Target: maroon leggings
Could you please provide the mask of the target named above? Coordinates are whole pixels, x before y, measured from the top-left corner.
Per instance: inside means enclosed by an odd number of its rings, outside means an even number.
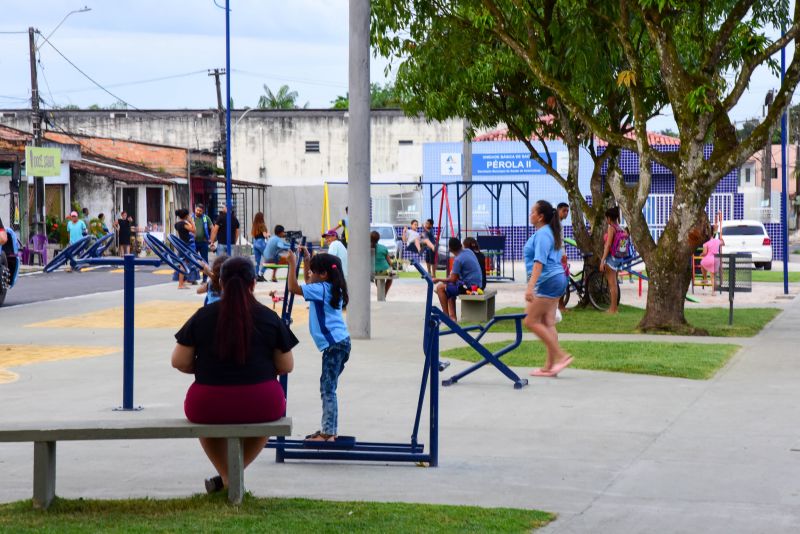
[[[208,385],[193,383],[187,392],[184,407],[186,417],[189,421],[199,424],[240,424],[268,422],[281,418],[285,413],[286,401],[282,387],[276,379],[249,385]]]

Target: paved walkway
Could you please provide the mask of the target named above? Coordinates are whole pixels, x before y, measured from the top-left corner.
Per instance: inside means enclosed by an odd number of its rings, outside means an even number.
[[[742,343],[746,346],[714,380],[698,381],[567,369],[559,379],[536,380],[523,390],[513,390],[509,381],[489,367],[453,387],[441,389],[440,468],[424,469],[407,465],[273,463],[269,450],[246,472],[247,487],[257,495],[462,504],[535,508],[558,512],[559,518],[545,532],[720,532],[800,532],[800,451],[800,389],[800,365],[796,362],[800,305],[796,300],[758,337]],[[110,411],[121,401],[121,354],[14,367],[20,380],[0,386],[0,422],[55,419],[181,417],[184,392],[192,379],[173,370],[168,363],[175,328],[138,328],[135,401],[146,409],[135,414]],[[417,302],[391,301],[373,304],[373,340],[356,342],[340,386],[340,430],[364,440],[406,441],[411,431],[422,362],[420,331],[422,306]],[[202,479],[213,473],[198,444],[188,439],[138,442],[66,442],[58,445],[58,495],[77,497],[185,496],[202,491]],[[52,345],[121,346],[121,329],[94,324],[84,328],[38,328],[25,325],[82,313],[101,312],[121,305],[120,291],[1,310],[3,343]],[[298,324],[297,370],[291,375],[289,406],[297,437],[317,429],[320,410],[318,391],[319,357],[303,324]],[[0,443],[0,503],[31,497],[32,445]],[[137,302],[172,300],[200,303],[200,298],[165,285],[137,289]],[[652,339],[646,336],[607,336],[611,339]],[[453,373],[467,364],[453,361]]]

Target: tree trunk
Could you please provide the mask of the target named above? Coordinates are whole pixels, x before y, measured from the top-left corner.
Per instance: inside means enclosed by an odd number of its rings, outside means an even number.
[[[698,223],[707,223],[707,218],[704,211],[708,195],[704,195],[702,188],[697,186],[701,178],[680,180],[678,184],[694,184],[691,189],[677,185],[671,216],[655,249],[644,255],[645,263],[649,279],[646,310],[638,329],[645,331],[666,331],[691,335],[708,335],[705,330],[693,327],[687,323],[684,313],[685,299],[692,277],[692,258],[697,245],[692,238],[693,231],[696,231]]]

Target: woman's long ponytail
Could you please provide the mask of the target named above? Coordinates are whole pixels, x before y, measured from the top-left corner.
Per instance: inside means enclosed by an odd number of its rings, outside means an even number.
[[[555,208],[547,200],[539,200],[536,204],[537,211],[543,216],[545,221],[549,226],[553,234],[556,250],[560,250],[563,245],[561,224]]]
[[[251,290],[252,286],[255,281],[255,272],[253,264],[248,258],[236,257],[227,260],[222,264],[220,277],[223,288],[216,328],[217,349],[220,359],[231,359],[243,365],[247,358],[254,326],[252,311],[256,301]]]

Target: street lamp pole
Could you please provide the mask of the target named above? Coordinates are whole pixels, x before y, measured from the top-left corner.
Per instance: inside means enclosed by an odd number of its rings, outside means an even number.
[[[230,258],[232,251],[232,201],[231,164],[231,112],[230,108],[231,96],[231,86],[230,81],[231,77],[230,58],[230,0],[226,0],[225,5],[226,35],[226,145],[225,160],[226,182],[226,227],[227,237],[226,241],[227,254]]]

